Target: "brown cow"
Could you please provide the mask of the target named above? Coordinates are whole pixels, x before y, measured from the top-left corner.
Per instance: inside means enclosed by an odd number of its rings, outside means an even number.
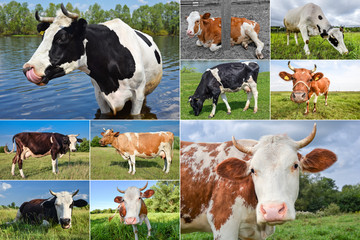
[[[278,74],[283,80],[288,81],[293,80],[293,91],[290,97],[293,102],[297,103],[301,103],[306,101],[307,105],[306,109],[305,114],[309,114],[309,101],[313,94],[315,94],[314,101],[314,107],[313,112],[316,112],[316,107],[317,99],[319,95],[325,95],[325,106],[327,106],[327,100],[330,82],[328,78],[324,77],[324,74],[320,72],[315,73],[317,67],[314,64],[314,69],[310,70],[302,68],[295,68],[291,66],[289,60],[288,66],[295,74],[291,74],[283,71]]]
[[[200,15],[198,11],[193,11],[186,19],[188,23],[187,35],[190,37],[198,36],[198,39],[196,43],[199,46],[203,46],[210,49],[212,51],[218,50],[221,46],[221,18],[210,18],[211,14],[206,12],[204,15]],[[258,59],[262,59],[263,55],[261,52],[265,44],[259,40],[258,35],[260,30],[260,26],[257,22],[253,21],[243,18],[231,17],[231,45],[241,44],[246,50],[249,43],[254,42],[257,47],[255,52]]]
[[[111,144],[124,159],[128,161],[129,165],[129,169],[128,173],[132,173],[133,176],[136,172],[135,167],[135,157],[146,158],[154,158],[158,156],[164,159],[164,166],[163,170],[165,173],[169,173],[171,161],[172,161],[173,153],[174,134],[171,132],[160,132],[138,133],[131,133],[131,132],[120,134],[119,132],[115,132],[111,129],[105,130],[100,134],[104,137],[98,142],[103,146]]]

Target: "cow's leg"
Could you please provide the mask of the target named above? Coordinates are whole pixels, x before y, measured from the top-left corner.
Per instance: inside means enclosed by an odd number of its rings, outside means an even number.
[[[96,100],[99,106],[100,110],[102,114],[107,114],[112,113],[112,111],[105,99],[103,98],[102,93],[97,83],[94,79],[91,79],[91,81],[94,87],[94,89]]]
[[[170,169],[170,167],[172,160],[172,148],[170,144],[169,145],[167,149],[165,149],[165,156],[166,168],[166,172],[165,172],[166,174],[169,173]]]
[[[17,152],[12,161],[12,167],[11,172],[12,176],[15,176],[15,167],[18,157],[18,155]]]
[[[250,101],[253,95],[252,91],[248,92],[247,93],[247,99],[246,104],[243,110],[244,111],[248,110],[248,109],[250,105]]]
[[[309,112],[309,101],[311,100],[306,101],[307,106],[306,109],[306,110],[304,114],[307,115]]]
[[[146,224],[148,230],[148,234],[147,237],[149,238],[151,235],[151,227],[150,222],[147,216],[146,215],[144,220]]]
[[[298,33],[295,32],[294,35],[295,41],[297,46],[298,44]]]
[[[227,108],[227,113],[228,115],[231,114],[231,109],[229,104],[227,100],[227,98],[225,94],[226,93],[221,93],[221,97]]]
[[[303,25],[299,27],[304,43],[305,43],[304,48],[306,55],[309,55],[310,53],[308,45],[309,43],[309,38],[306,25]]]
[[[129,168],[128,173],[131,173],[132,171],[132,165],[130,157],[128,157],[127,160],[128,160]]]
[[[138,232],[137,225],[132,225],[134,234],[135,234],[135,240],[138,240]]]
[[[145,97],[144,91],[145,87],[146,81],[145,75],[144,74],[142,81],[142,82],[139,87],[135,90],[135,96],[133,96],[132,100],[132,104],[131,115],[139,115],[141,111],[142,107]]]
[[[221,45],[218,45],[213,43],[213,44],[210,45],[210,50],[214,52],[215,51],[219,50],[221,47]]]
[[[254,30],[251,30],[248,34],[249,38],[250,37],[257,47],[255,52],[258,59],[263,59],[264,57],[262,53],[262,50],[264,46],[264,43],[259,40],[258,35]]]
[[[196,45],[201,47],[202,45],[203,47],[203,43],[198,39],[196,42]]]
[[[328,92],[326,92],[324,93],[325,99],[325,106],[327,106],[328,105],[327,100],[328,96]]]
[[[19,171],[22,178],[25,178],[25,176],[22,169],[23,158],[22,160],[19,156],[18,163]]]
[[[132,168],[132,173],[130,174],[134,175],[136,171],[135,166],[135,155],[131,155],[130,157]]]
[[[251,90],[251,91],[254,97],[255,102],[254,109],[253,113],[256,113],[258,109],[258,96],[257,83],[252,79],[254,78],[250,77],[249,82],[248,80]],[[248,96],[247,104],[250,104],[251,95],[249,100],[249,93]]]
[[[47,220],[43,220],[42,222],[42,226],[50,226],[50,224]]]
[[[286,34],[287,36],[287,45],[289,45],[290,34],[287,30]]]
[[[316,108],[317,98],[318,100],[318,95],[315,94],[314,97],[314,107],[313,112],[315,113],[317,109]]]
[[[215,114],[217,104],[219,95],[214,96],[216,95],[213,96],[213,101],[212,105],[213,107],[211,112],[209,116],[207,117],[209,118],[213,118]]]
[[[58,154],[52,151],[51,150],[52,164],[52,172],[55,174],[59,173],[58,172]]]

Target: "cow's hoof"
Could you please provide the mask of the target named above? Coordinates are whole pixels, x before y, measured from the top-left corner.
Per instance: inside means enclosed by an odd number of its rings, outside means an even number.
[[[209,115],[208,117],[209,119],[213,118],[213,116]]]
[[[230,115],[231,113],[232,112],[227,112],[227,115]]]
[[[305,112],[304,115],[308,115],[309,112]]]
[[[244,108],[243,110],[244,112],[247,111],[248,108]]]

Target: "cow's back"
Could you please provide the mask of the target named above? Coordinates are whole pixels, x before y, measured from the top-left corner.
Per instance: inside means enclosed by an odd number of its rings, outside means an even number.
[[[32,223],[41,223],[41,218],[43,218],[44,217],[43,208],[41,204],[45,201],[47,200],[45,199],[35,199],[28,202],[24,202],[20,207],[19,209],[25,222]]]
[[[37,155],[41,155],[47,153],[51,148],[52,144],[50,140],[52,133],[29,132],[28,132],[17,133],[13,138],[14,140],[19,141],[20,141],[23,146],[29,148],[33,154]]]

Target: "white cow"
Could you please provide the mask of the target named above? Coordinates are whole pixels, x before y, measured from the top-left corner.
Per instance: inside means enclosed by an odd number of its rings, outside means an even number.
[[[298,32],[300,31],[305,44],[304,48],[306,55],[309,55],[310,53],[308,45],[309,43],[309,37],[319,35],[323,38],[326,38],[333,47],[341,54],[348,54],[348,50],[345,45],[344,41],[343,28],[336,28],[332,27],[319,6],[313,3],[309,3],[305,5],[288,11],[284,19],[284,24],[286,28],[287,34],[287,45],[289,45],[289,36],[291,32],[295,32],[294,33],[296,44],[298,44],[297,37]]]

